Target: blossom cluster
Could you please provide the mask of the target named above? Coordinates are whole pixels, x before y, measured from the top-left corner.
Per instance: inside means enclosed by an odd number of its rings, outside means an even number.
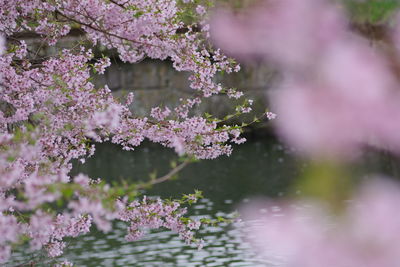
[[[195,240],[194,233],[190,230],[196,230],[200,228],[201,223],[190,219],[184,220],[182,216],[186,213],[186,208],[181,208],[180,203],[176,202],[167,203],[158,198],[159,199],[147,199],[145,196],[142,201],[134,201],[127,205],[125,209],[120,211],[118,215],[120,220],[130,222],[130,224],[126,238],[129,241],[135,241],[145,234],[144,229],[155,229],[163,227],[179,233],[179,235],[187,244],[191,244]],[[199,239],[197,242],[200,248],[202,243]]]
[[[245,140],[240,137],[240,127],[223,125],[216,119],[192,114],[191,110],[205,98],[216,94],[229,92],[228,97],[238,98],[243,94],[213,81],[218,72],[229,73],[239,71],[239,65],[208,44],[209,26],[206,22],[206,8],[202,6],[195,7],[199,24],[185,24],[182,17],[187,4],[192,1],[160,0],[44,0],[9,0],[0,2],[0,230],[0,262],[6,262],[10,256],[12,244],[28,238],[32,250],[45,249],[50,257],[60,256],[65,247],[64,238],[77,236],[88,232],[93,223],[102,231],[110,231],[113,220],[121,220],[130,222],[127,239],[134,240],[142,234],[142,228],[156,228],[163,227],[176,231],[188,243],[195,241],[192,230],[198,229],[199,223],[183,217],[185,213],[178,202],[166,203],[160,200],[129,201],[110,186],[81,174],[72,178],[68,174],[72,167],[71,160],[78,159],[82,162],[95,153],[95,142],[111,142],[119,145],[126,150],[133,150],[146,139],[176,150],[178,154],[203,159],[210,159],[230,154],[232,150],[229,142],[241,143]],[[176,71],[186,71],[190,73],[189,81],[195,96],[182,100],[176,107],[153,107],[149,117],[138,117],[129,108],[134,99],[133,94],[129,94],[125,101],[117,101],[107,86],[97,89],[91,81],[91,72],[103,74],[110,63],[109,57],[96,58],[92,49],[100,46],[116,51],[123,62],[136,63],[146,57],[163,60],[170,59]],[[55,54],[39,57],[42,53],[41,49],[47,45],[53,46],[72,29],[80,30],[88,41],[83,45],[61,50]],[[33,34],[42,44],[37,52],[23,39],[26,34]],[[246,103],[245,110],[250,111],[250,106]]]

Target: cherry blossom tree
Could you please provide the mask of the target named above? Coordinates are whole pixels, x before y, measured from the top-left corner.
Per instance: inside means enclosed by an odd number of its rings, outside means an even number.
[[[184,158],[179,166],[158,181],[167,179],[193,159],[213,159],[222,155],[229,155],[232,150],[230,143],[241,143],[245,141],[241,134],[241,126],[226,124],[224,119],[197,115],[190,111],[207,98],[220,93],[237,100],[243,94],[233,88],[226,88],[221,84],[214,82],[214,77],[221,72],[228,73],[240,71],[239,65],[209,43],[209,26],[206,21],[210,3],[206,1],[174,0],[0,0],[0,233],[0,262],[7,262],[12,252],[12,245],[23,240],[29,243],[32,250],[46,249],[49,257],[56,257],[62,254],[65,247],[64,237],[75,237],[89,232],[93,224],[104,233],[112,229],[112,220],[121,220],[128,223],[127,241],[138,240],[143,234],[142,228],[166,228],[177,232],[184,241],[202,246],[202,241],[195,238],[193,231],[199,228],[201,223],[184,217],[186,210],[183,206],[195,202],[201,193],[186,195],[180,201],[167,201],[145,197],[138,199],[138,185],[111,186],[100,180],[94,180],[82,174],[71,178],[68,174],[72,167],[71,160],[84,160],[95,153],[95,143],[110,142],[120,145],[123,150],[133,150],[145,140],[151,141],[173,149]],[[123,62],[135,63],[147,58],[171,61],[175,70],[188,72],[193,97],[182,99],[176,107],[153,107],[146,118],[138,116],[128,107],[136,100],[132,92],[123,100],[115,99],[108,87],[96,88],[91,80],[91,73],[103,74],[110,63],[110,58],[95,56],[99,46],[115,52]],[[67,49],[58,50],[53,54],[40,57],[41,51],[34,51],[24,38],[28,32],[43,44],[39,48],[54,46],[72,30],[78,31],[86,39],[83,43]],[[251,111],[251,101],[243,100],[243,105],[239,105],[228,118]],[[64,262],[65,267],[71,263]]]

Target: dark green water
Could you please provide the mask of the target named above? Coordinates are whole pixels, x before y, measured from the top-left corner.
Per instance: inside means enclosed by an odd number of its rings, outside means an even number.
[[[190,165],[180,173],[178,180],[169,181],[155,186],[145,195],[178,198],[183,193],[191,193],[196,189],[202,190],[205,198],[191,208],[189,212],[193,217],[227,216],[243,203],[251,202],[254,197],[281,197],[286,195],[293,181],[300,173],[303,165],[291,155],[291,153],[275,140],[264,138],[257,141],[251,141],[236,148],[230,157],[224,157],[214,160],[206,160]],[[206,227],[200,231],[200,235],[207,242],[203,250],[189,247],[179,240],[176,234],[168,231],[155,231],[148,234],[142,240],[135,242],[125,242],[126,226],[118,222],[112,232],[106,235],[95,231],[72,242],[69,246],[64,256],[79,266],[139,266],[150,267],[233,266],[264,267],[279,265],[275,262],[262,261],[255,256],[246,241],[246,231],[227,225],[221,225],[217,227]],[[176,156],[172,151],[153,144],[146,144],[132,152],[122,151],[119,147],[109,144],[99,144],[97,148],[96,154],[83,165],[77,163],[72,174],[85,173],[94,178],[99,177],[108,181],[124,179],[130,181],[147,180],[149,173],[156,170],[159,177],[169,171],[169,162]],[[385,157],[367,156],[364,170],[369,173],[375,171],[394,174],[399,167]],[[13,259],[25,261],[30,257],[23,253],[17,253]]]
[[[232,155],[215,160],[200,161],[189,166],[180,173],[178,180],[170,181],[155,186],[145,194],[163,197],[180,197],[182,193],[192,193],[195,188],[204,191],[205,199],[193,206],[189,212],[195,217],[226,216],[235,210],[237,206],[248,201],[255,196],[267,196],[276,197],[284,194],[296,172],[296,168],[292,158],[282,146],[273,141],[264,140],[256,142],[250,142],[236,148]],[[158,231],[150,233],[143,240],[129,243],[124,240],[125,228],[124,224],[119,224],[114,232],[108,235],[97,233],[83,238],[71,246],[65,256],[81,266],[177,266],[185,267],[194,266],[274,266],[267,262],[256,259],[245,239],[246,233],[231,226],[207,227],[200,231],[200,235],[206,240],[206,246],[200,251],[185,245],[174,233],[167,231]],[[125,179],[135,181],[147,179],[149,173],[155,171],[160,175],[168,171],[170,162],[175,156],[173,152],[158,145],[148,144],[132,152],[121,151],[119,147],[107,144],[98,147],[95,158],[89,160],[83,165],[77,166],[74,171],[86,173],[93,177],[103,177],[107,180]]]

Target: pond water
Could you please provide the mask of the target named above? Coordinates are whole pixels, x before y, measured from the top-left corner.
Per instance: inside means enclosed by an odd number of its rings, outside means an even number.
[[[291,187],[292,181],[298,176],[305,164],[292,156],[289,150],[273,139],[264,138],[260,140],[251,141],[236,148],[230,157],[224,157],[214,160],[207,160],[189,165],[179,175],[179,179],[160,184],[147,191],[147,195],[169,198],[179,198],[182,193],[193,193],[195,189],[203,191],[205,198],[190,208],[189,213],[194,217],[228,216],[242,204],[251,202],[254,197],[260,196],[273,198],[285,196]],[[279,266],[278,260],[265,261],[258,258],[251,250],[246,240],[246,230],[226,225],[204,228],[198,233],[207,243],[201,251],[186,245],[172,231],[152,231],[141,240],[134,242],[125,242],[126,226],[122,223],[117,223],[112,232],[105,235],[95,231],[70,243],[64,256],[79,266],[131,266],[150,267],[233,266],[266,267]],[[157,171],[159,177],[169,171],[170,160],[177,156],[171,150],[149,143],[132,152],[122,151],[119,147],[109,144],[101,144],[97,146],[96,154],[84,164],[76,164],[72,174],[85,173],[94,178],[100,177],[108,181],[123,179],[133,181],[146,180],[150,172]],[[367,164],[368,172],[375,170],[392,173],[397,171],[397,165],[381,156],[377,161],[374,156],[373,164]],[[23,250],[13,255],[13,262],[8,266],[15,266],[33,256]],[[49,266],[50,263],[44,263],[34,266]]]
[[[190,165],[180,173],[178,180],[166,182],[155,186],[145,194],[163,197],[180,197],[182,193],[191,193],[196,189],[203,191],[205,198],[191,208],[190,212],[193,216],[210,217],[217,215],[225,216],[234,211],[239,204],[250,201],[252,197],[259,195],[277,196],[283,194],[290,183],[290,179],[296,169],[292,160],[285,149],[274,141],[257,141],[238,146],[230,157],[223,157],[219,159],[203,161]],[[175,233],[168,231],[159,231],[153,232],[140,241],[127,243],[124,239],[126,231],[125,224],[120,224],[116,231],[109,235],[95,234],[84,238],[70,247],[66,256],[79,265],[88,266],[169,266],[173,267],[206,266],[268,266],[267,263],[256,259],[245,240],[245,233],[231,226],[206,227],[200,231],[200,236],[206,240],[206,246],[201,250],[187,246],[179,239]],[[95,177],[104,177],[108,180],[126,179],[134,181],[147,179],[149,173],[155,171],[160,175],[168,171],[170,159],[176,157],[172,151],[153,144],[148,144],[132,152],[124,152],[115,146],[106,144],[98,147],[95,158],[90,160],[85,164],[77,167],[73,172],[83,172]]]

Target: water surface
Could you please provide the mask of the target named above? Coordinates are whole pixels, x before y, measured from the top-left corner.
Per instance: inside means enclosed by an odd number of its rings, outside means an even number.
[[[150,189],[146,194],[166,198],[180,198],[183,193],[193,193],[194,189],[203,191],[205,198],[190,208],[189,212],[191,216],[199,218],[203,217],[228,216],[242,204],[251,202],[253,198],[259,196],[275,198],[284,197],[291,188],[292,181],[298,176],[305,164],[294,158],[291,152],[275,140],[264,138],[260,140],[252,141],[237,147],[230,157],[224,157],[214,160],[206,160],[191,164],[179,174],[179,179],[159,184]],[[152,267],[231,266],[266,267],[279,266],[279,260],[262,261],[252,252],[246,239],[246,230],[228,225],[221,225],[217,227],[205,227],[198,233],[206,242],[204,249],[199,250],[186,245],[173,232],[160,230],[152,231],[141,240],[134,242],[125,242],[126,225],[119,221],[111,233],[105,234],[95,231],[70,243],[64,256],[79,266],[137,266]],[[169,171],[170,160],[177,156],[170,150],[154,144],[148,143],[134,151],[127,152],[112,144],[101,144],[97,146],[96,154],[84,164],[76,164],[72,174],[85,173],[94,178],[99,177],[110,182],[114,180],[147,181],[149,173],[156,171],[159,177]],[[367,163],[363,169],[367,172],[374,171],[396,173],[399,167],[386,157],[366,157]],[[17,262],[26,262],[31,256],[26,250],[17,252],[13,257],[14,261],[10,266],[15,266]],[[35,266],[48,266],[50,263],[43,263]]]

